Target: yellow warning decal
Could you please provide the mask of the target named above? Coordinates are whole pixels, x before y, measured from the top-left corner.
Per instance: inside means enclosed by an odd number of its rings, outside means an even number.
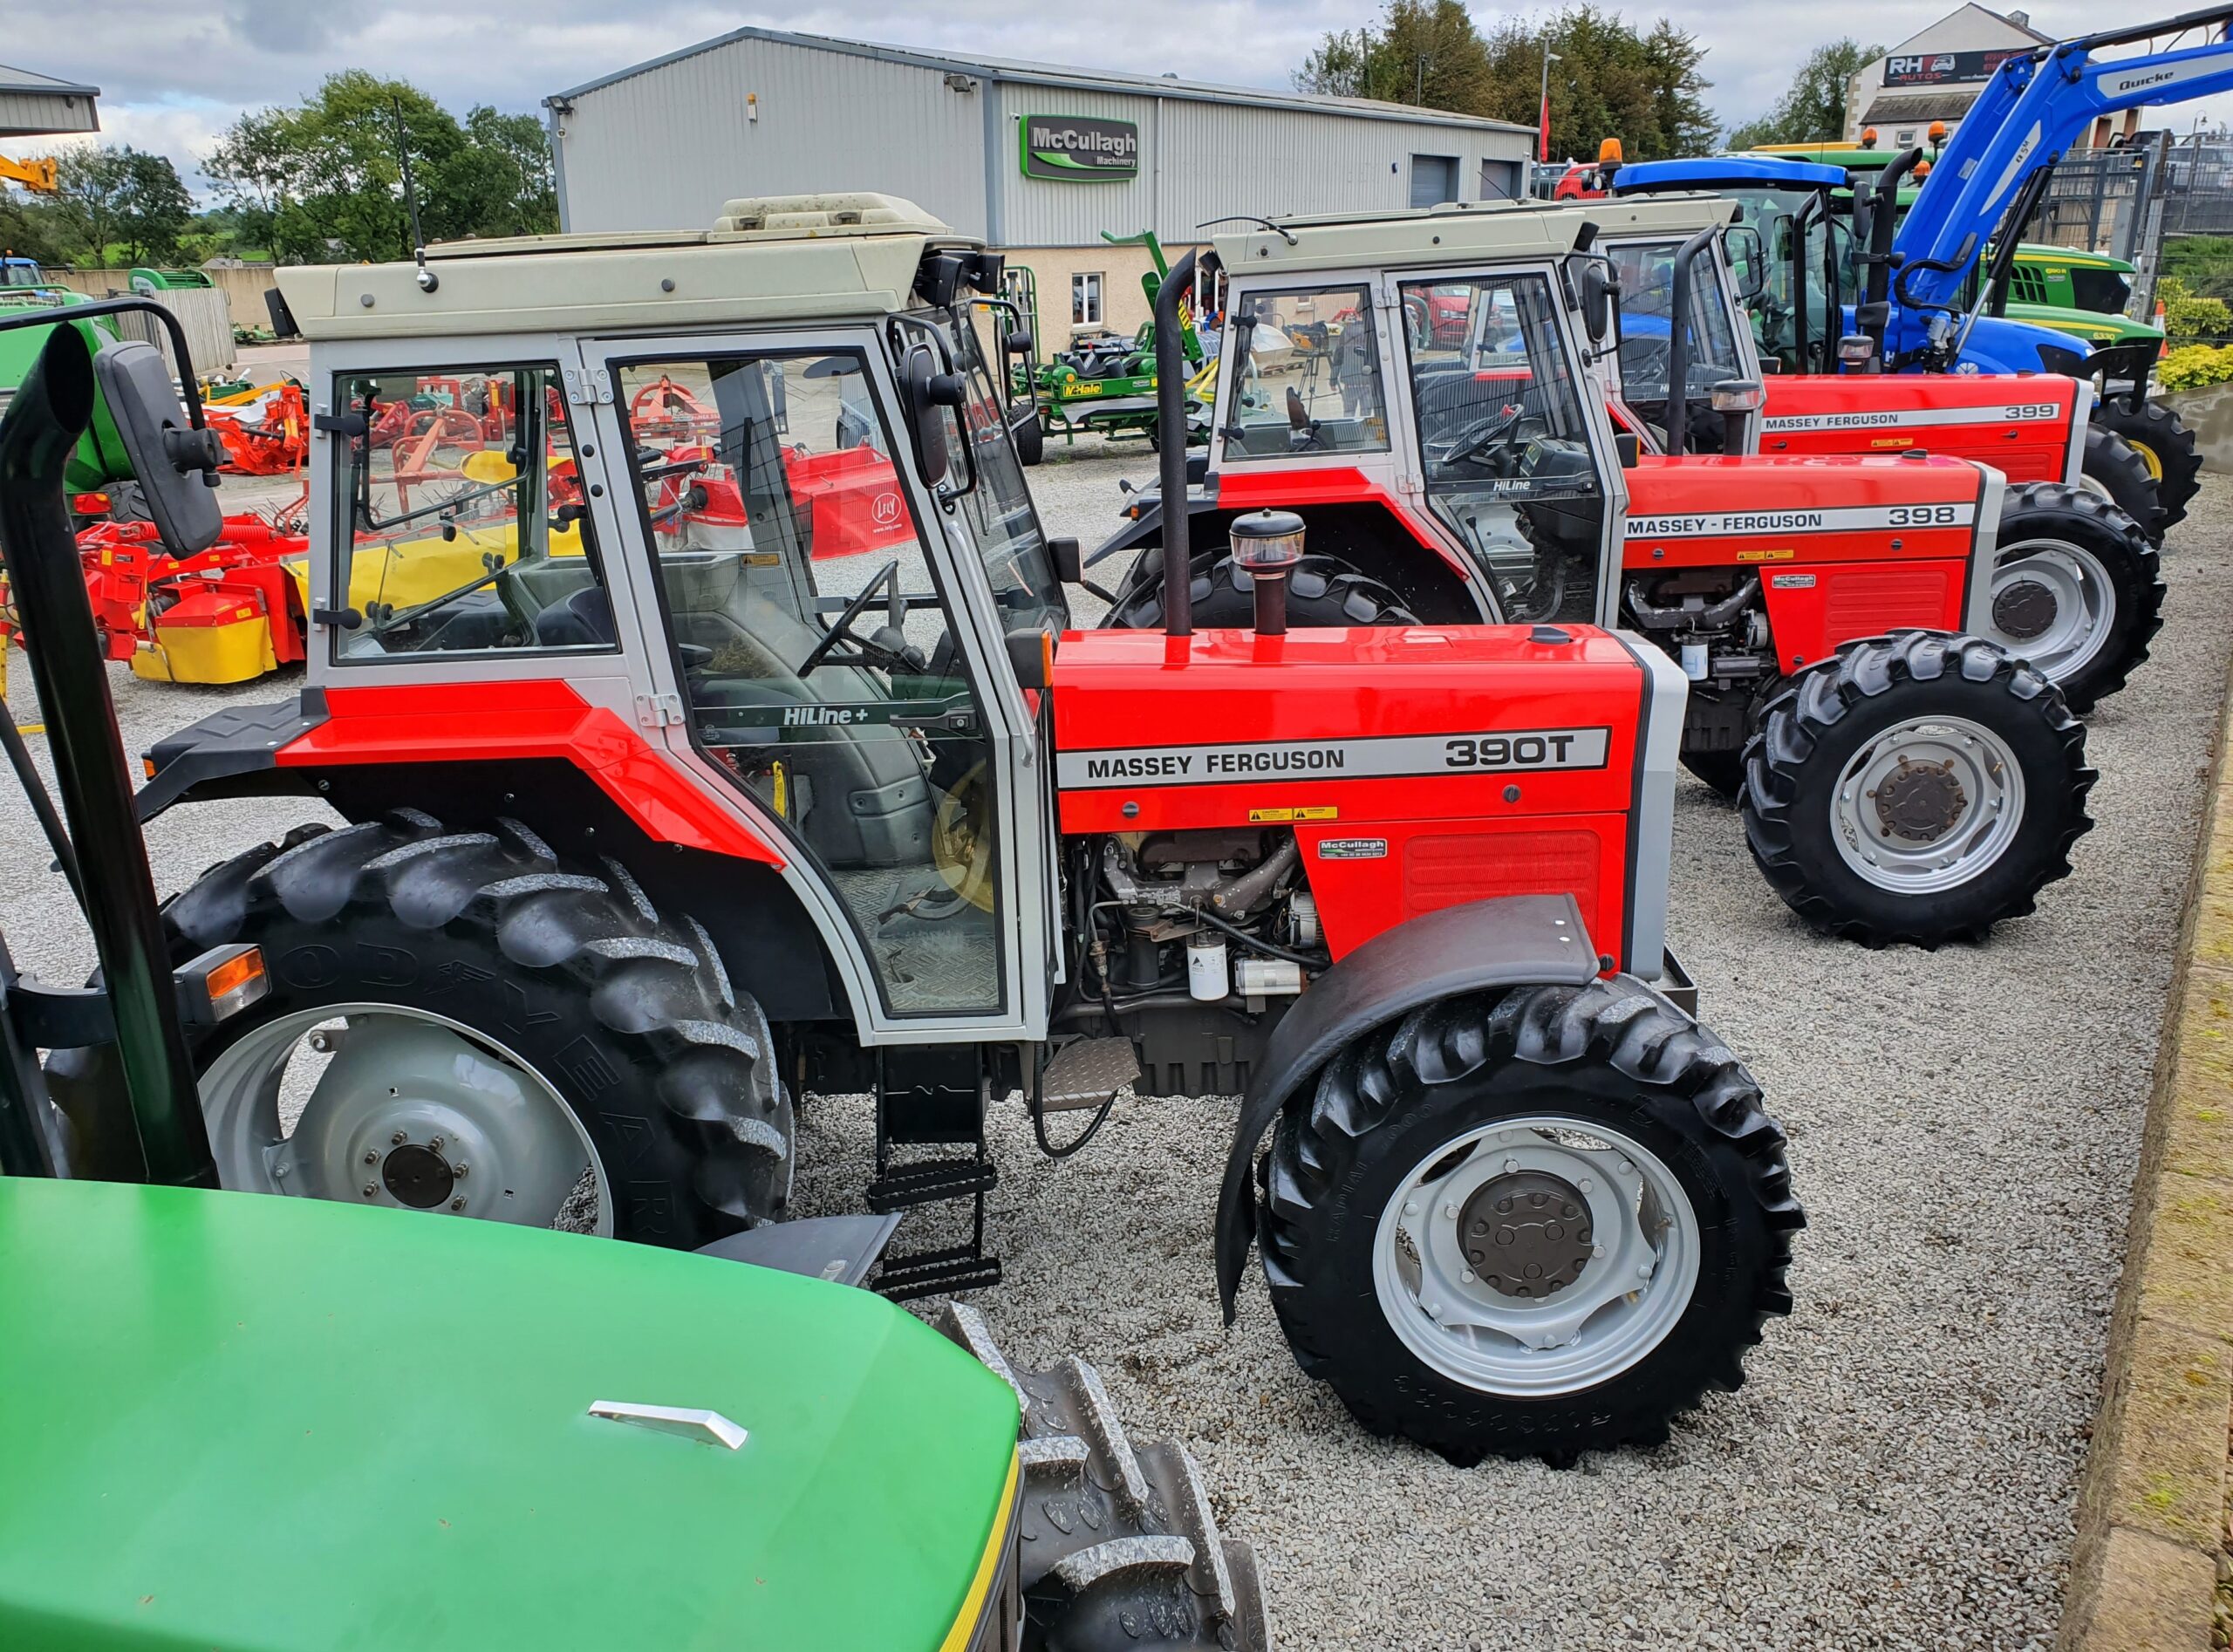
[[[1737,559],[1741,563],[1751,563],[1793,560],[1796,556],[1795,550],[1790,548],[1755,549],[1741,549],[1737,551]]]
[[[1248,817],[1251,823],[1280,823],[1335,820],[1340,817],[1337,806],[1306,806],[1308,807],[1251,809]]]
[[[1870,445],[1876,448],[1899,448],[1915,445],[1915,438],[1909,436],[1876,437]]]

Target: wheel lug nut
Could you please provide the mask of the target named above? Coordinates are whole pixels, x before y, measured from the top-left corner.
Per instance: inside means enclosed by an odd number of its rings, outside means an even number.
[[[1517,1158],[1508,1158],[1505,1161],[1503,1168],[1507,1174],[1515,1173],[1519,1171],[1519,1167]]]
[[[368,1165],[378,1164],[378,1156],[376,1151],[367,1150],[364,1156],[364,1162]]]
[[[1594,1191],[1594,1183],[1592,1179],[1584,1178],[1578,1184],[1579,1191],[1586,1194]]]
[[[399,1130],[393,1133],[391,1137],[391,1144],[399,1146],[406,1142],[407,1137],[406,1132]]]
[[[1403,1211],[1405,1215],[1416,1215],[1418,1208],[1417,1200],[1407,1200],[1403,1206]]]
[[[1452,1202],[1445,1204],[1443,1209],[1443,1214],[1445,1219],[1455,1219],[1458,1214],[1458,1205]]]
[[[461,1179],[468,1174],[469,1165],[461,1162],[454,1167],[454,1176],[457,1178]]]
[[[1461,1270],[1461,1281],[1471,1284],[1476,1281],[1476,1273],[1470,1268]]]
[[[445,1144],[445,1138],[441,1136],[438,1135],[432,1137],[429,1143],[430,1148],[434,1150],[440,1151]]]
[[[1592,1254],[1594,1259],[1602,1259],[1607,1253],[1605,1246],[1598,1245],[1594,1246]]]
[[[462,1196],[453,1198],[450,1204],[450,1209],[454,1212],[460,1212],[465,1207],[466,1200]]]
[[[374,1183],[367,1183],[363,1185],[362,1191],[364,1197],[372,1198],[376,1196],[377,1187]]]

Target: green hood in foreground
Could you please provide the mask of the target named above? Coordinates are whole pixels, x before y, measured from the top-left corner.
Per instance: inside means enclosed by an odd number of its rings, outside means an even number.
[[[68,1652],[100,1649],[536,1648],[936,1649],[958,1614],[998,1520],[1018,1423],[1013,1393],[989,1372],[912,1317],[869,1293],[741,1265],[577,1235],[258,1195],[0,1178],[0,1646]],[[589,1416],[598,1400],[714,1410],[749,1431],[741,1450]]]

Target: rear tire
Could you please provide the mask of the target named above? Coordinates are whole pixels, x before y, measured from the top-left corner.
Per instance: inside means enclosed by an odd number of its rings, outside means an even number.
[[[1132,1443],[1095,1369],[1072,1355],[1048,1370],[1018,1369],[1007,1362],[975,1308],[949,1300],[939,1311],[938,1328],[1011,1385],[1021,1409],[1018,1557],[1025,1619],[1021,1643],[1027,1652],[1132,1652],[1144,1641],[1158,1647],[1220,1649],[1224,1652],[1270,1652],[1272,1637],[1254,1553],[1247,1543],[1222,1538],[1194,1457],[1177,1442]]]
[[[1766,709],[1760,733],[1749,743],[1743,809],[1748,842],[1765,877],[1790,907],[1815,928],[1875,947],[1902,942],[1931,948],[1949,940],[1980,940],[1996,922],[2031,912],[2039,888],[2070,873],[2070,845],[2093,825],[2083,802],[2097,775],[2084,763],[2084,731],[2050,681],[1988,640],[1940,632],[1907,631],[1847,645],[1838,656],[1793,677]]]
[[[2009,652],[2026,659],[2058,686],[2073,712],[2082,714],[2121,686],[2148,654],[2150,640],[2161,626],[2164,587],[2158,553],[2129,515],[2094,494],[2054,483],[2032,483],[2015,490],[2001,518],[1993,585],[1992,625],[1984,634]]]
[[[1624,975],[1581,986],[1536,986],[1430,1004],[1337,1053],[1311,1092],[1288,1103],[1266,1163],[1257,1232],[1271,1299],[1301,1369],[1329,1382],[1367,1430],[1414,1440],[1465,1466],[1490,1454],[1570,1464],[1581,1451],[1658,1444],[1709,1388],[1735,1389],[1766,1317],[1791,1310],[1785,1276],[1802,1212],[1791,1196],[1782,1130],[1761,1109],[1758,1088],[1726,1047],[1641,982]],[[1587,1314],[1567,1341],[1533,1349],[1498,1325],[1540,1337],[1547,1315]],[[1527,1273],[1528,1246],[1570,1248],[1560,1271]],[[1547,1212],[1489,1234],[1485,1225],[1515,1203]],[[1391,1222],[1410,1246],[1413,1281],[1400,1278],[1403,1245],[1387,1240]],[[1488,1268],[1522,1264],[1492,1289]],[[1538,1297],[1520,1288],[1521,1275],[1545,1282]],[[1570,1269],[1569,1295],[1547,1282]],[[1469,1257],[1482,1269],[1449,1277]]]
[[[2139,456],[2154,481],[2163,515],[2161,526],[2166,529],[2185,518],[2190,502],[2199,491],[2202,462],[2194,434],[2174,411],[2153,400],[2144,401],[2137,413],[2127,410],[2121,399],[2114,396],[2095,406],[2093,418],[2120,436]]]
[[[1420,623],[1391,588],[1359,572],[1336,557],[1307,554],[1290,573],[1287,610],[1289,626],[1298,629],[1381,625],[1414,625]],[[1198,628],[1250,628],[1254,623],[1254,585],[1253,577],[1227,557],[1213,552],[1192,558],[1192,622]],[[1109,629],[1159,629],[1164,622],[1161,579],[1156,575],[1147,584],[1134,584],[1103,623]]]
[[[174,962],[234,940],[260,945],[270,971],[269,996],[201,1038],[192,1052],[209,1114],[228,1052],[283,1034],[290,1019],[308,1028],[326,1007],[389,1026],[432,1028],[495,1068],[525,1073],[529,1092],[562,1102],[601,1171],[599,1232],[686,1249],[782,1215],[794,1164],[792,1107],[776,1076],[768,1024],[755,1002],[733,992],[709,939],[693,921],[664,919],[617,861],[591,871],[562,865],[533,832],[512,821],[493,832],[452,833],[413,809],[336,830],[310,825],[220,864],[163,908]],[[302,1186],[311,1171],[346,1198],[372,1185],[361,1202],[450,1208],[407,1196],[442,1172],[420,1150],[445,1113],[388,1077],[386,1097],[351,1089],[332,1102],[350,1117],[331,1140],[351,1144],[348,1164],[306,1164],[268,1191]],[[502,1209],[510,1166],[480,1161],[454,1174],[467,1215]],[[393,1133],[409,1137],[420,1181],[400,1183],[359,1164],[361,1150],[386,1153]],[[245,1137],[231,1147],[215,1142],[229,1186],[259,1185],[264,1157]],[[449,1157],[474,1131],[453,1130]]]
[[[2141,454],[2113,430],[2098,422],[2087,425],[2081,468],[2082,482],[2089,493],[2117,507],[2137,523],[2151,543],[2159,546],[2170,519],[2158,481]]]

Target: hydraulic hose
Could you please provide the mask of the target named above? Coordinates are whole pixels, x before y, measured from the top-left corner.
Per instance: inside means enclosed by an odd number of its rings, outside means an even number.
[[[126,1089],[149,1180],[215,1188],[218,1184],[194,1073],[179,1021],[167,947],[132,800],[132,788],[81,567],[64,498],[64,468],[92,415],[96,390],[92,357],[77,328],[56,326],[0,422],[0,550],[7,559],[72,840],[84,878],[83,904],[113,1005]]]

